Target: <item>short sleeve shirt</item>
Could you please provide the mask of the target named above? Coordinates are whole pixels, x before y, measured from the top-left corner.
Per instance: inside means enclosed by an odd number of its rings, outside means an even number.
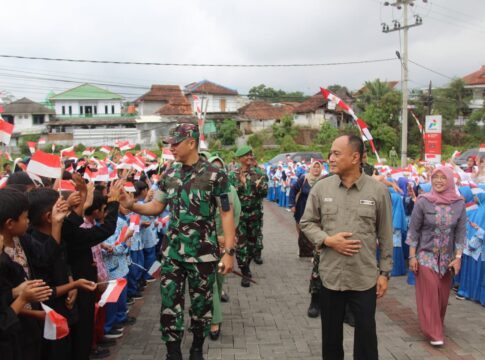
[[[216,233],[215,215],[221,194],[229,194],[230,190],[227,175],[221,170],[201,158],[195,165],[187,166],[180,163],[175,163],[162,178],[159,191],[155,195],[156,200],[169,206],[171,213],[169,226],[167,234],[168,240],[163,243],[162,250],[165,257],[184,262],[210,262],[219,260],[219,250]]]

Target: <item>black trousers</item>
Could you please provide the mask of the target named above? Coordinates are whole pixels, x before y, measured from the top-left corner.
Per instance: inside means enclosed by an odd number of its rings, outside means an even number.
[[[378,356],[377,339],[375,317],[376,303],[376,286],[366,291],[336,291],[328,289],[323,286],[320,294],[321,310],[322,332],[322,355],[325,360],[344,360],[343,341],[343,322],[345,314],[346,305],[348,304],[355,318],[354,347],[354,360],[377,360]]]
[[[79,318],[78,323],[73,327],[71,336],[73,360],[89,360],[90,352],[91,352],[93,336],[94,320],[96,296],[94,292],[87,292],[80,290],[77,297],[77,302]]]

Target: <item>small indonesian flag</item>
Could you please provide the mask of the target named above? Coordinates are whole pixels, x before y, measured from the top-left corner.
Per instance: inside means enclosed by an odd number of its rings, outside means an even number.
[[[127,238],[126,236],[129,229],[128,225],[124,225],[120,233],[120,235],[118,239],[117,240],[116,239],[115,246],[117,246],[123,243],[127,240]]]
[[[392,169],[391,173],[391,177],[395,180],[397,181],[400,178],[404,177],[404,173],[402,169],[403,168],[395,168],[397,169]]]
[[[96,177],[96,172],[91,171],[90,168],[87,167],[84,172],[83,178],[89,181],[90,182],[94,182]]]
[[[136,190],[133,184],[134,183],[128,182],[126,182],[124,186],[124,190],[127,192],[132,193],[136,192]]]
[[[71,159],[77,161],[78,158],[75,152],[76,151],[61,151],[61,157]]]
[[[44,137],[40,137],[42,138],[39,138],[38,143],[40,145],[45,145],[46,143],[46,139]]]
[[[132,158],[132,162],[131,164],[133,168],[139,172],[144,171],[146,166],[144,160],[137,156]]]
[[[124,142],[119,142],[118,145],[120,150],[123,151],[131,150],[131,149],[135,148],[135,146],[134,144],[130,144],[129,141],[122,141]]]
[[[96,174],[95,181],[102,182],[108,182],[110,181],[109,172],[108,168],[105,166],[100,166],[99,165],[98,170],[95,174]]]
[[[0,119],[0,142],[4,143],[5,145],[9,144],[12,133],[13,133],[14,125],[9,123],[10,122],[4,121],[1,117]]]
[[[455,150],[452,155],[451,158],[454,159],[462,154],[458,151],[456,150]]]
[[[159,261],[155,261],[152,265],[147,271],[150,276],[155,277],[158,272],[160,271],[161,267],[161,263]]]
[[[4,177],[0,179],[0,189],[5,188],[7,184],[8,177]]]
[[[37,144],[38,143],[34,142],[29,141],[28,143],[27,141],[27,145],[31,154],[34,154],[36,150],[36,146]]]
[[[84,160],[82,160],[78,162],[76,168],[76,170],[78,170],[82,168],[82,167],[86,165],[86,161]]]
[[[68,323],[66,318],[56,312],[51,308],[45,304],[41,303],[42,308],[46,314],[44,326],[44,330],[43,337],[48,340],[57,340],[61,339],[65,337],[69,334],[69,328]]]
[[[61,156],[66,157],[68,157],[68,155],[62,155],[65,153],[69,153],[69,154],[74,151],[74,146],[70,146],[72,147],[65,148],[60,151]]]
[[[158,174],[153,174],[151,178],[152,182],[154,183],[158,183],[160,180],[160,175]]]
[[[67,168],[64,170],[72,174],[74,173],[74,169],[72,165],[72,164]]]
[[[109,154],[111,152],[112,148],[108,146],[101,146],[100,151],[104,153]]]
[[[149,165],[145,167],[144,171],[146,172],[144,173],[148,173],[150,171],[155,171],[157,170],[159,166],[157,162],[154,162]]]
[[[485,153],[485,144],[481,144],[479,149],[479,153]]]
[[[130,216],[130,220],[129,227],[130,229],[137,233],[138,232],[140,231],[140,222],[141,218],[139,214],[133,214]]]
[[[127,284],[127,280],[123,278],[119,278],[121,279],[112,280],[108,282],[108,284],[107,288],[102,295],[98,303],[100,307],[102,307],[107,303],[116,303],[118,300],[124,288]]]
[[[72,192],[76,191],[76,189],[72,181],[68,180],[61,180],[59,186],[59,191],[68,191]]]
[[[134,180],[139,181],[141,177],[141,172],[137,172],[134,176]]]
[[[472,202],[466,203],[466,212],[470,212],[471,211],[476,210],[478,209],[478,205],[473,200]]]
[[[153,161],[157,160],[157,155],[154,153],[150,151],[145,149],[144,151],[143,149],[143,153],[146,158],[151,161]]]
[[[162,155],[162,159],[165,160],[173,160],[175,159],[173,154],[169,148],[163,148]]]
[[[109,174],[109,181],[113,181],[118,179],[118,173],[116,169],[112,170]]]
[[[340,98],[333,94],[328,90],[324,88],[320,88],[322,93],[322,94],[326,100],[333,103],[338,106],[346,112],[350,114],[354,117],[355,117],[355,115],[352,109],[343,101]]]
[[[93,148],[86,148],[82,153],[83,156],[89,157],[93,155],[95,151],[95,149]]]
[[[39,150],[33,154],[31,159],[27,167],[27,171],[37,175],[46,177],[51,178],[62,178],[62,173],[61,160],[59,156],[52,154],[44,153],[43,151]]]

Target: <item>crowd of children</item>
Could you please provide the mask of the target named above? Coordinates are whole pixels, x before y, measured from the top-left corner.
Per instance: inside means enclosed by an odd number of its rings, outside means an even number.
[[[63,180],[33,177],[21,169],[6,175],[6,183],[0,192],[0,359],[50,359],[76,359],[83,360],[108,357],[110,353],[109,347],[117,343],[115,339],[123,337],[123,330],[137,321],[129,313],[129,306],[143,297],[143,289],[154,279],[149,271],[157,260],[158,250],[169,221],[158,217],[146,217],[133,214],[119,204],[120,196],[134,196],[138,202],[150,201],[157,183],[150,181],[149,175],[159,176],[157,172],[147,172],[135,179],[134,171],[118,170],[119,180],[108,182],[95,182],[86,180],[82,175],[85,170],[96,171],[96,164],[85,163],[75,173],[64,171]],[[67,320],[69,334],[57,340],[48,340],[42,335],[46,314],[41,304],[45,304]],[[126,279],[127,283],[116,303],[107,303],[100,307],[98,303],[110,280]],[[65,167],[76,167],[76,163],[67,162]]]

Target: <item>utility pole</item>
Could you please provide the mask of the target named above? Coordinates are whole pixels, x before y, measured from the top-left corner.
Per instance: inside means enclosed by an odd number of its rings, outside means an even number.
[[[399,52],[396,52],[397,56],[401,62],[402,96],[402,112],[401,161],[401,166],[404,167],[407,165],[408,121],[408,81],[409,77],[408,70],[408,32],[409,28],[422,25],[422,19],[419,15],[415,15],[415,23],[410,25],[408,22],[408,6],[414,6],[415,0],[396,0],[394,3],[384,2],[384,6],[394,6],[399,10],[403,9],[403,25],[401,25],[399,21],[393,19],[393,28],[391,28],[386,24],[382,22],[382,31],[386,33],[403,30],[403,52],[402,57]],[[427,0],[423,0],[426,4]]]

